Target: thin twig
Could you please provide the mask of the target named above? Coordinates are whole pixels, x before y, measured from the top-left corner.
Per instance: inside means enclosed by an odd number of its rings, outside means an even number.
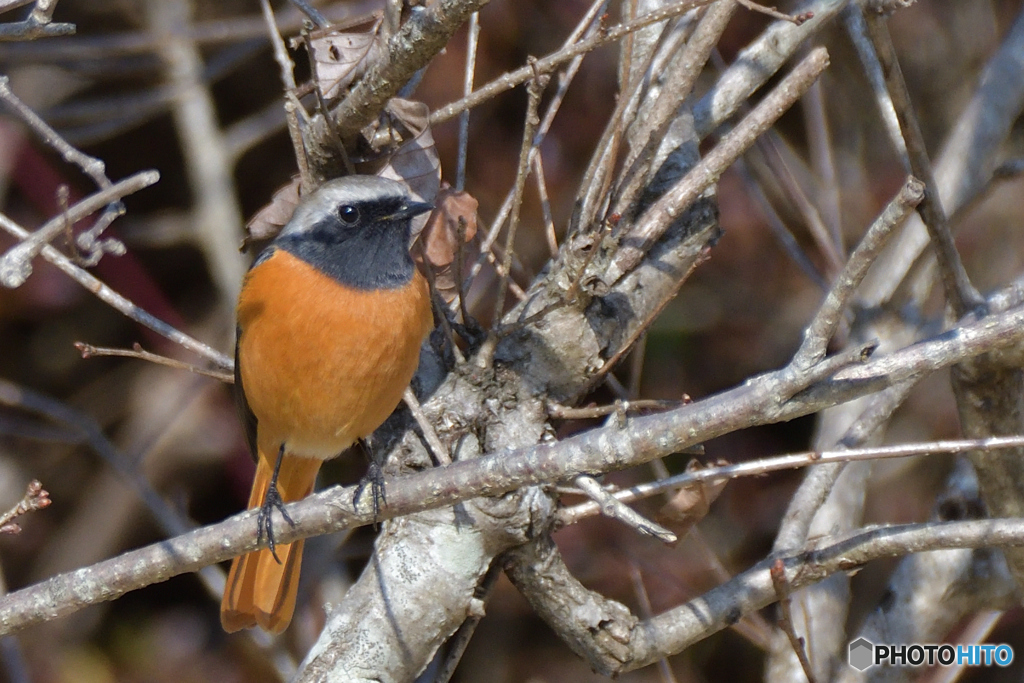
[[[800,25],[781,21],[773,23],[737,54],[728,68],[693,106],[694,126],[698,139],[704,139],[738,111],[742,104],[749,102],[752,95],[787,64],[794,55],[806,45],[809,39],[826,26],[847,4],[849,0],[805,0],[800,4],[806,16],[809,12],[814,16]]]
[[[3,50],[4,63],[78,63],[81,67],[88,63],[96,63],[107,69],[110,61],[153,54],[155,45],[152,32],[147,29],[121,32],[106,32],[93,35],[80,35],[73,38],[57,38],[38,43],[24,43]],[[186,35],[198,45],[208,47],[254,40],[261,40],[267,37],[266,21],[262,16],[254,14],[200,21],[190,24],[186,29]],[[352,19],[350,3],[334,2],[324,8],[325,15],[339,28],[344,27],[349,19],[356,24],[365,22],[365,15]],[[280,14],[280,27],[285,34],[301,30],[304,20],[302,12],[287,6]]]
[[[554,259],[558,254],[558,246],[555,228],[543,165],[542,155],[538,153],[533,157],[533,171],[539,195],[549,254]]]
[[[615,108],[609,118],[601,137],[594,146],[594,152],[580,182],[580,190],[577,196],[578,210],[573,213],[567,233],[574,234],[592,225],[597,214],[607,202],[613,174],[627,122],[635,120],[639,108],[648,91],[647,85],[666,69],[678,51],[683,48],[691,34],[681,17],[670,30],[660,46],[649,54],[642,76],[622,85],[620,95],[616,100]],[[639,70],[639,65],[634,65],[632,69]]]
[[[367,72],[339,105],[334,113],[343,139],[371,122],[384,107],[387,101],[439,52],[446,46],[451,35],[476,11],[484,4],[486,0],[438,0],[421,11],[412,13],[396,34],[389,39],[383,58],[371,65]],[[437,123],[431,116],[431,124]]]
[[[802,101],[810,155],[816,174],[820,180],[821,188],[818,199],[822,207],[821,212],[831,234],[833,247],[836,252],[841,254],[845,253],[842,225],[842,213],[839,180],[825,105],[822,80],[818,80],[808,91]]]
[[[449,315],[453,315],[437,288],[433,269],[428,265],[424,269],[436,318],[439,320],[440,326],[457,365],[464,362],[465,358],[455,339],[455,335]],[[417,241],[417,247],[421,253],[424,263],[427,263],[423,241]],[[457,249],[456,255],[461,251]]]
[[[630,503],[670,490],[681,488],[697,482],[730,479],[747,476],[760,476],[772,472],[828,463],[897,458],[923,455],[958,454],[976,450],[997,450],[1024,447],[1024,436],[1013,436],[968,440],[950,440],[831,451],[811,451],[755,460],[743,463],[705,468],[679,474],[663,480],[641,484],[609,494],[621,502]],[[568,525],[601,513],[599,506],[591,501],[560,510],[555,514],[560,524]]]
[[[780,12],[774,7],[770,7],[757,3],[752,0],[736,0],[743,6],[752,11],[764,14],[777,20],[788,21],[798,26],[813,17],[813,13],[804,13],[796,15],[791,15]]]
[[[769,228],[784,251],[812,282],[822,290],[827,291],[829,287],[828,283],[823,277],[777,212],[765,193],[760,182],[754,178],[747,163],[741,157],[734,166],[745,186],[763,213]]]
[[[42,488],[42,484],[37,480],[33,480],[28,483],[24,497],[11,508],[0,516],[0,533],[15,534],[21,532],[21,527],[14,520],[30,512],[44,509],[49,506],[52,502],[47,491]]]
[[[613,379],[610,372],[631,349],[636,342],[645,334],[649,327],[668,305],[696,269],[706,260],[708,254],[706,250],[699,258],[695,258],[690,264],[689,268],[676,279],[672,289],[668,291],[659,303],[648,312],[642,323],[636,326],[612,356],[593,372],[587,384],[587,390],[591,389],[606,378]]]
[[[781,558],[775,561],[770,570],[771,579],[777,595],[780,614],[777,623],[786,635],[797,657],[808,683],[817,683],[807,654],[804,639],[796,633],[791,611],[791,588],[786,578],[785,565]]]
[[[801,215],[816,245],[828,263],[827,276],[832,276],[842,269],[844,261],[843,255],[830,230],[823,220],[820,213],[795,176],[779,147],[782,142],[773,130],[757,140],[756,147],[761,153],[768,167],[785,193]],[[817,81],[812,86],[821,83]]]
[[[403,395],[403,399],[421,430],[426,441],[438,464],[447,465],[452,463],[448,451],[440,440],[430,423],[412,389],[407,387]]]
[[[327,105],[317,68],[317,62],[310,36],[309,31],[304,27],[300,34],[305,45],[311,77],[312,89],[316,99],[317,107],[327,127],[330,139],[337,155],[343,163],[345,175],[355,175],[355,169],[343,142],[336,122]]]
[[[466,62],[464,71],[463,90],[463,98],[471,93],[473,88],[480,28],[479,13],[475,11],[469,19],[466,48]],[[459,120],[457,166],[455,189],[462,192],[465,188],[467,154],[468,148],[469,118],[469,108],[460,113]],[[461,278],[461,273],[457,277]]]
[[[867,26],[860,3],[854,2],[847,5],[842,13],[843,23],[847,33],[857,52],[863,71],[869,82],[887,134],[907,172],[911,170],[905,143],[890,93],[886,87],[882,66],[871,40],[867,36]]]
[[[330,25],[328,19],[317,9],[307,2],[307,0],[288,0],[294,5],[319,28],[324,28]]]
[[[135,465],[139,458],[131,457],[118,449],[109,441],[93,417],[80,412],[57,400],[7,381],[0,380],[0,405],[37,414],[73,430],[77,442],[85,443],[106,462],[109,467],[128,484],[147,508],[155,521],[168,537],[177,537],[190,531],[195,526],[169,504]],[[201,580],[210,596],[218,600],[223,593],[225,578],[224,572],[216,566],[208,566],[199,570]]]
[[[531,150],[531,160],[536,157],[539,148],[549,131],[566,93],[582,62],[582,54],[571,61],[566,69],[559,74],[556,90],[548,104],[543,118],[537,129]],[[491,249],[511,211],[515,188],[514,183],[507,193],[487,233],[481,241],[480,254],[463,281],[462,288],[468,292],[474,279],[486,261],[493,258]],[[598,29],[598,19],[608,0],[595,0],[588,12],[570,35],[565,44],[570,45],[584,35],[589,35]]]
[[[31,260],[46,248],[48,242],[58,235],[62,233],[68,223],[73,224],[100,209],[128,195],[155,184],[159,179],[159,172],[151,170],[140,172],[86,197],[49,221],[32,233],[16,231],[4,226],[12,234],[21,238],[21,242],[6,252],[0,259],[0,283],[9,288],[20,287],[32,273]]]
[[[231,373],[203,368],[198,366],[144,350],[139,343],[134,344],[132,349],[126,349],[103,347],[98,347],[82,342],[75,342],[74,347],[79,350],[83,359],[95,357],[125,357],[134,358],[177,369],[185,370],[194,374],[210,377],[229,384],[234,384],[234,375]]]
[[[187,532],[191,527],[164,499],[138,471],[131,459],[111,444],[94,418],[78,411],[57,400],[7,381],[0,379],[0,405],[41,415],[59,424],[65,425],[73,429],[78,440],[87,444],[116,472],[125,479],[139,496],[168,536],[175,536]]]
[[[24,123],[45,143],[57,151],[66,162],[76,165],[101,188],[108,188],[112,183],[105,173],[105,165],[101,160],[83,153],[72,146],[58,133],[11,91],[8,76],[0,76],[0,98],[6,107]]]
[[[0,41],[30,40],[39,38],[70,35],[76,33],[76,25],[68,23],[52,23],[51,19],[57,0],[38,0],[26,20],[10,23],[0,23]]]
[[[945,213],[940,202],[937,186],[919,122],[909,95],[887,26],[887,18],[873,14],[866,18],[868,33],[880,62],[906,145],[913,174],[925,183],[925,196],[920,205],[919,211],[935,250],[946,298],[958,318],[971,310],[984,306],[984,300],[971,283],[954,243]]]
[[[526,181],[529,174],[530,153],[536,130],[540,123],[538,114],[541,97],[547,85],[548,77],[538,74],[536,79],[530,82],[528,89],[529,96],[526,114],[524,118],[524,128],[516,179],[514,197],[506,235],[502,268],[504,272],[500,270],[496,298],[494,320],[499,322],[504,311],[505,299],[511,272],[515,238],[519,225],[520,212]]]
[[[601,486],[599,482],[590,475],[579,475],[572,482],[598,505],[602,515],[620,521],[645,535],[651,536],[665,543],[672,544],[678,540],[676,535],[667,529],[644,517],[624,504]]]
[[[273,53],[280,70],[280,77],[286,93],[293,93],[296,88],[294,73],[294,66],[283,39],[269,0],[261,0],[261,8],[273,49]],[[283,105],[285,111],[288,130],[300,175],[302,193],[307,194],[314,189],[304,142],[297,115],[296,104],[293,100],[286,98]]]
[[[201,342],[158,319],[113,290],[88,272],[80,268],[51,245],[44,245],[40,253],[44,259],[51,263],[100,299],[129,318],[145,326],[175,343],[207,359],[220,368],[229,369],[233,368],[233,362],[230,358]],[[30,233],[0,212],[0,228],[20,239],[27,239]]]
[[[642,574],[639,566],[636,561],[630,561],[629,566],[631,579],[639,607],[640,616],[644,619],[650,619],[653,615],[653,609],[648,592],[644,583]],[[662,683],[678,683],[666,658],[660,658],[657,664],[662,681]]]
[[[474,107],[506,91],[525,83],[540,74],[550,73],[565,63],[600,46],[620,40],[626,35],[651,25],[682,14],[694,8],[709,4],[713,0],[685,0],[655,10],[636,19],[593,34],[556,52],[498,78],[477,90],[470,95],[434,111],[431,115],[431,124],[435,125],[453,117],[465,109]]]
[[[807,475],[790,500],[773,544],[773,552],[788,552],[803,546],[806,541],[818,510],[824,504],[846,466],[844,461],[814,467]],[[914,380],[907,380],[889,388],[872,397],[868,408],[861,413],[836,443],[838,448],[845,449],[861,446],[889,421],[894,411],[900,406],[916,383]]]
[[[801,346],[794,357],[794,363],[800,366],[808,366],[824,359],[828,343],[838,327],[844,310],[851,297],[895,229],[902,225],[913,210],[922,200],[926,191],[922,182],[913,177],[908,177],[897,196],[887,206],[868,230],[861,242],[851,255],[812,321],[806,328]]]
[[[680,53],[669,60],[665,73],[656,75],[665,82],[654,103],[635,124],[636,130],[631,137],[641,143],[627,155],[612,201],[612,212],[631,217],[636,213],[635,204],[645,186],[649,184],[653,176],[651,166],[673,122],[677,119],[680,106],[691,93],[693,86],[738,6],[734,0],[726,0],[715,3],[707,9],[688,41],[681,46]]]

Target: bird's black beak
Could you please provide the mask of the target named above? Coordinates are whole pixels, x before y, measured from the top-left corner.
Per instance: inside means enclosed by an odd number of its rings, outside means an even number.
[[[432,203],[413,201],[408,201],[401,206],[395,213],[388,217],[389,219],[408,218],[430,211],[435,207]]]

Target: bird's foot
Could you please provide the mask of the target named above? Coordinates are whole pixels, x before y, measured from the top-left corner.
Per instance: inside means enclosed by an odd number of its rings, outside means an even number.
[[[359,483],[353,495],[353,510],[357,509],[361,497],[368,485],[371,491],[373,508],[373,524],[377,529],[381,508],[387,506],[383,471],[377,463],[371,460],[366,474]]]
[[[272,517],[274,509],[278,510],[289,525],[296,526],[287,512],[282,497],[277,489],[276,477],[271,482],[257,516],[257,542],[261,542],[266,537],[268,546],[274,559],[280,564],[281,560],[277,557],[275,548],[276,544],[272,524]]]

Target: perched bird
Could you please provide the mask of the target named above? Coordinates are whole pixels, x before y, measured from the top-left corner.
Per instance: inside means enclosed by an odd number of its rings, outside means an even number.
[[[235,362],[235,397],[257,467],[248,508],[260,508],[258,535],[268,534],[271,545],[233,560],[221,606],[221,625],[229,632],[257,625],[274,634],[283,631],[291,620],[295,606],[303,541],[274,546],[270,523],[272,509],[311,494],[321,464],[373,432],[397,406],[418,365],[420,345],[433,326],[429,289],[409,254],[410,219],[432,207],[413,200],[404,184],[380,177],[355,175],[329,181],[301,201],[292,217],[272,243],[260,253],[245,277],[238,302]]]

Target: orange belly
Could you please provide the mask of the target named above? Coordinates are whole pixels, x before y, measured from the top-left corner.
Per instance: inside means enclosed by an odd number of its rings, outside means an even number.
[[[334,457],[358,439],[370,435],[396,407],[418,364],[420,344],[433,325],[427,284],[417,270],[409,284],[401,288],[366,291],[347,288],[286,251],[280,249],[249,272],[239,300],[237,318],[239,326],[238,361],[246,400],[257,418],[260,449],[274,454],[282,443],[293,455],[321,459]]]

